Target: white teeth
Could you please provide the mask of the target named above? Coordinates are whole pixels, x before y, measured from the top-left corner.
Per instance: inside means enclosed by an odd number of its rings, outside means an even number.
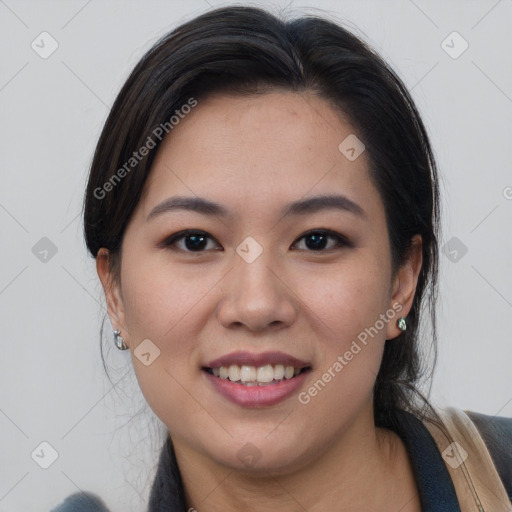
[[[248,386],[259,385],[266,385],[276,381],[280,381],[284,379],[290,379],[300,374],[301,369],[290,366],[285,366],[281,364],[273,366],[270,364],[258,367],[246,365],[240,366],[233,364],[228,367],[223,366],[219,368],[212,368],[213,375],[225,380],[228,379],[233,382],[240,382]]]
[[[291,379],[294,375],[294,367],[292,366],[287,366],[285,369],[285,375],[284,375],[286,379]]]
[[[281,380],[284,378],[285,370],[283,365],[276,365],[274,368],[274,379],[277,380]]]
[[[240,378],[242,382],[246,383],[255,381],[257,376],[256,372],[256,368],[253,366],[242,366],[240,369]]]
[[[275,379],[274,378],[274,370],[272,366],[270,365],[265,365],[267,366],[260,367],[257,369],[257,373],[256,380],[261,383],[266,383],[270,382]]]
[[[241,371],[239,366],[235,365],[231,365],[229,368],[229,372],[228,377],[229,375],[229,380],[236,382],[241,380]]]

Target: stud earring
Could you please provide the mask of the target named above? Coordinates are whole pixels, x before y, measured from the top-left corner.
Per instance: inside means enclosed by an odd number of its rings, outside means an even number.
[[[114,340],[116,347],[120,350],[125,350],[129,348],[125,343],[125,342],[122,336],[120,336],[120,331],[118,330],[114,330]]]
[[[402,317],[397,320],[397,325],[399,329],[403,332],[406,331],[407,324],[406,323],[406,319],[403,317]]]

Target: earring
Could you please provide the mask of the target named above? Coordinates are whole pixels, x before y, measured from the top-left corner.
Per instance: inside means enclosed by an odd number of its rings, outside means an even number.
[[[397,320],[397,325],[399,329],[403,332],[406,331],[407,324],[406,323],[406,319],[403,317],[402,317]]]
[[[125,350],[129,348],[125,343],[125,342],[122,336],[120,336],[120,331],[118,330],[114,330],[114,340],[116,347],[120,350]]]

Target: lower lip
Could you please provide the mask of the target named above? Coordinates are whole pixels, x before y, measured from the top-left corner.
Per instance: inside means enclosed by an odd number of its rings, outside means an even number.
[[[206,376],[218,392],[223,396],[235,404],[246,407],[261,407],[274,405],[284,400],[294,393],[304,382],[308,371],[305,371],[291,379],[284,379],[274,384],[270,384],[262,386],[246,386],[237,382],[233,382],[228,379],[222,379],[206,372],[204,372]]]

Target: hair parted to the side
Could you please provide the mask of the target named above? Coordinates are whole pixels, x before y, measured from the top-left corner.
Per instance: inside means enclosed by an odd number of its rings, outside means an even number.
[[[103,129],[94,154],[84,201],[84,235],[89,252],[95,257],[102,246],[110,251],[110,267],[115,281],[120,284],[121,251],[124,232],[137,205],[158,149],[160,141],[105,193],[97,193],[132,158],[133,152],[142,147],[157,127],[163,125],[192,98],[199,103],[208,95],[217,93],[244,94],[262,93],[278,88],[293,92],[311,92],[324,99],[346,116],[365,145],[370,164],[370,173],[385,206],[394,273],[406,259],[414,234],[422,236],[422,265],[412,308],[407,317],[407,330],[394,339],[386,341],[382,363],[374,387],[374,408],[376,425],[396,423],[395,408],[403,408],[423,417],[427,412],[428,402],[418,390],[421,377],[429,383],[436,357],[436,325],[435,306],[437,295],[439,220],[439,190],[436,164],[426,130],[412,99],[399,77],[381,57],[359,38],[340,25],[317,16],[308,15],[286,21],[261,8],[233,6],[212,10],[183,24],[159,40],[143,57],[133,70],[116,99]],[[422,348],[419,337],[420,310],[429,315],[431,331]],[[430,359],[419,355],[430,351]]]

